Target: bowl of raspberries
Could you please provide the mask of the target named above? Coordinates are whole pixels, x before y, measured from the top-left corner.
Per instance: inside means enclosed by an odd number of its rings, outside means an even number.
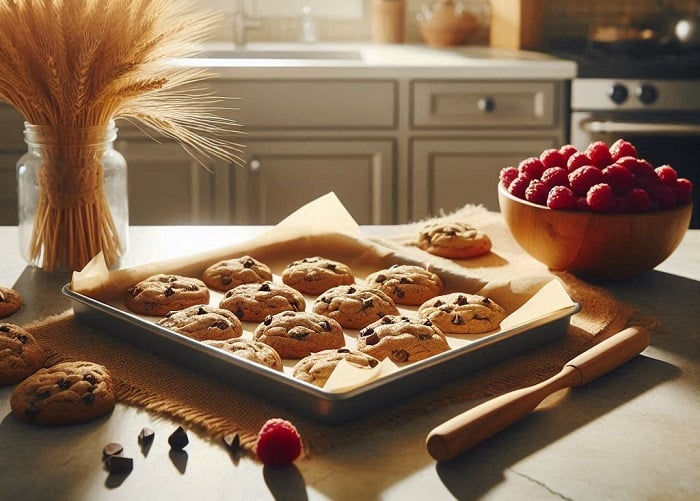
[[[655,166],[640,156],[632,143],[622,138],[609,146],[601,141],[593,142],[582,151],[569,144],[557,149],[547,149],[539,155],[524,159],[516,166],[509,166],[501,169],[498,188],[500,210],[511,233],[520,246],[533,257],[555,271],[567,271],[585,278],[597,280],[626,279],[650,270],[663,261],[676,249],[689,226],[692,212],[692,183],[687,179],[680,177],[671,165]]]

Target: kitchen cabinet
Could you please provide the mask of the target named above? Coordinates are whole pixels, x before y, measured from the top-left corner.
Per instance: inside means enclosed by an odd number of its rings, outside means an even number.
[[[0,225],[16,225],[18,220],[17,213],[17,197],[16,164],[19,159],[28,150],[23,138],[23,119],[14,109],[0,102]]]

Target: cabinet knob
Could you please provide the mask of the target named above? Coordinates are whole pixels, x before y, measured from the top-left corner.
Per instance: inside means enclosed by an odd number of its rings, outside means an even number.
[[[260,159],[254,158],[250,160],[248,167],[250,172],[253,173],[258,173],[262,167]]]
[[[479,110],[483,112],[488,113],[494,111],[496,105],[494,99],[490,97],[479,98],[477,105]]]

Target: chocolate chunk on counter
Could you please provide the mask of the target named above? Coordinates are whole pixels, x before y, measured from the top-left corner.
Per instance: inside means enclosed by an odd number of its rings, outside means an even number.
[[[188,445],[189,441],[188,436],[185,430],[180,426],[168,437],[168,442],[171,448],[175,450],[181,450]]]
[[[123,446],[118,443],[115,442],[105,445],[102,452],[102,456],[103,460],[105,460],[110,457],[120,455],[123,453]]]
[[[146,444],[152,442],[154,439],[155,431],[147,427],[141,429],[138,435],[138,444]]]
[[[109,472],[113,474],[122,474],[131,472],[133,469],[133,458],[121,456],[122,455],[111,455],[105,460],[105,464]]]

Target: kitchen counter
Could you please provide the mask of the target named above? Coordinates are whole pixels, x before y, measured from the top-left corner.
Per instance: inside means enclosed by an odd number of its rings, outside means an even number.
[[[143,425],[153,428],[158,436],[167,436],[178,423],[118,403],[110,418],[74,427],[54,429],[22,425],[9,414],[9,398],[13,387],[0,388],[0,498],[9,500],[156,499],[416,499],[573,499],[577,500],[700,499],[700,440],[696,425],[700,422],[700,340],[698,336],[700,293],[700,230],[690,230],[675,253],[655,270],[633,280],[605,285],[619,299],[660,320],[661,326],[653,331],[651,346],[628,364],[579,389],[560,392],[545,401],[539,411],[449,463],[435,464],[424,447],[425,434],[438,424],[478,402],[435,408],[401,425],[390,425],[349,446],[339,447],[326,454],[298,460],[292,468],[268,470],[248,458],[235,458],[221,446],[191,433],[184,464],[168,456],[166,441],[157,441],[146,458],[136,452],[134,472],[116,482],[106,474],[99,461],[104,444],[136,436]],[[181,255],[250,238],[260,233],[263,227],[231,227],[213,232],[209,227],[131,227],[130,248],[124,266]],[[67,276],[52,276],[26,269],[17,252],[17,228],[0,226],[0,285],[15,286],[27,299],[27,306],[10,322],[23,323],[65,310],[69,305],[58,289]],[[367,234],[386,234],[396,227],[362,227]],[[224,233],[230,242],[220,241]]]
[[[174,60],[174,64],[186,66],[207,68],[221,78],[241,79],[260,78],[272,79],[307,78],[399,78],[403,77],[422,78],[497,79],[503,80],[538,79],[568,80],[576,77],[576,64],[570,61],[534,52],[508,50],[477,46],[466,46],[442,49],[433,48],[423,45],[409,45],[338,43],[301,44],[287,43],[250,43],[240,50],[227,43],[213,43],[205,46],[199,57]]]

